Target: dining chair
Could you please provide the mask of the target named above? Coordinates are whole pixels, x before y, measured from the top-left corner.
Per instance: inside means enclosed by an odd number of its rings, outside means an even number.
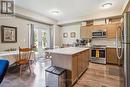
[[[24,65],[28,65],[29,71],[30,69],[30,75],[31,73],[31,69],[29,61],[32,53],[32,49],[28,48],[20,48],[19,46],[19,54],[17,59],[16,60],[16,64],[20,66],[20,78],[22,76],[22,72],[23,68]]]
[[[49,52],[45,52],[45,58],[46,60],[50,60],[52,66],[53,63],[52,60],[52,54]]]

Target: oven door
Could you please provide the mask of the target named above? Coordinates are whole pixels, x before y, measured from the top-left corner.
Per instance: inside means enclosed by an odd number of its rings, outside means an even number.
[[[100,49],[102,48],[98,49],[99,51],[99,58],[106,58],[106,53],[105,49]],[[95,57],[96,59],[96,49],[92,49],[91,52],[91,57]]]
[[[90,61],[93,62],[97,63],[106,64],[106,50],[103,48],[98,49],[99,51],[99,58],[96,57],[96,49],[97,48],[91,50],[91,57]]]

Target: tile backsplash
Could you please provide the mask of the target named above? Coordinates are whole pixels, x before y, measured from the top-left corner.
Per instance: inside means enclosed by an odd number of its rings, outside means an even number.
[[[95,38],[97,39],[92,39],[92,43],[90,44],[95,45],[101,45],[112,46],[116,46],[116,39],[112,39],[102,38]]]

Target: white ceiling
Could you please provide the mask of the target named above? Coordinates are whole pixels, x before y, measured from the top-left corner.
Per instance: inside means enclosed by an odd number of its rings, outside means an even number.
[[[74,18],[85,16],[90,15],[88,16],[99,13],[101,14],[102,12],[103,14],[108,12],[112,12],[112,13],[121,11],[123,6],[125,2],[125,0],[15,0],[16,4],[17,5],[23,8],[39,13],[47,16],[59,21],[67,20],[68,18],[68,20]],[[50,10],[54,10],[52,9],[57,9],[61,11],[62,12],[61,15],[57,16],[52,15],[50,12]],[[107,9],[103,9],[101,8],[103,3],[111,3],[113,4],[111,8]]]

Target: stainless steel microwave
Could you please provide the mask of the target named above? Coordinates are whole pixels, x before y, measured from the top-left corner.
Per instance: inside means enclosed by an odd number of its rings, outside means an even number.
[[[106,38],[106,31],[93,31],[92,34],[92,38]]]

